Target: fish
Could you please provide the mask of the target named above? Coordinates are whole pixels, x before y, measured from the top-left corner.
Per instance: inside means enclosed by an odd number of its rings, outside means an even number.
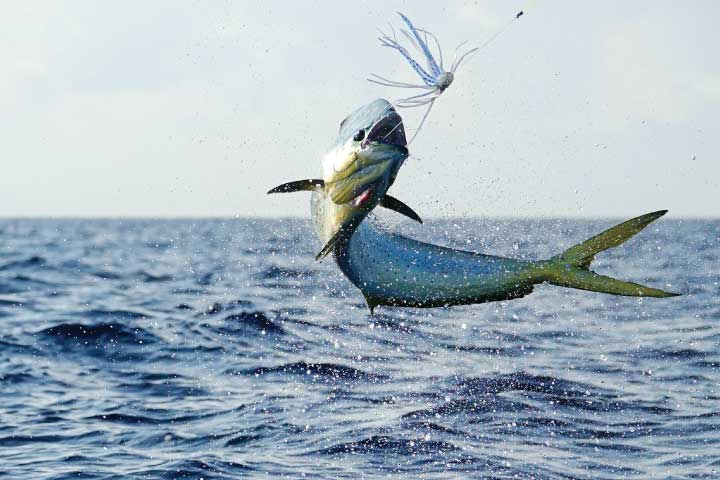
[[[308,179],[285,183],[272,189],[267,193],[311,192],[311,214],[316,234],[324,246],[316,257],[317,261],[330,255],[346,278],[362,293],[372,315],[378,306],[427,308],[486,303],[520,298],[532,293],[535,285],[545,283],[570,288],[623,296],[666,298],[680,294],[617,279],[594,272],[590,267],[597,254],[622,244],[668,211],[660,210],[633,218],[611,228],[548,259],[534,260],[518,259],[450,248],[424,242],[390,231],[373,218],[372,211],[378,207],[384,207],[421,222],[420,216],[408,206],[388,193],[409,154],[402,118],[388,100],[378,99],[355,110],[342,121],[336,141],[322,160],[323,176],[319,179]]]

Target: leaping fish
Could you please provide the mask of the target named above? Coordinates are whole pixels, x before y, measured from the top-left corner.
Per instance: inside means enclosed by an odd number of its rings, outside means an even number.
[[[506,300],[524,297],[533,291],[534,285],[542,283],[615,295],[662,298],[680,295],[594,273],[589,267],[598,253],[620,245],[667,212],[662,210],[636,217],[607,230],[546,260],[530,261],[459,250],[422,242],[385,230],[366,218],[378,206],[387,207],[420,222],[420,217],[407,205],[387,193],[409,153],[401,117],[387,100],[379,99],[356,110],[342,121],[336,142],[323,159],[323,178],[290,182],[271,189],[268,193],[312,191],[311,212],[317,235],[325,246],[316,258],[332,255],[343,274],[361,291],[371,312],[378,306],[423,307],[438,307]]]

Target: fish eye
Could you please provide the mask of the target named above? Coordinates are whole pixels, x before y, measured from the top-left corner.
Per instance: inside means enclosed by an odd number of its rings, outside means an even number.
[[[364,129],[360,129],[355,135],[353,138],[354,141],[362,141],[365,137],[365,131]]]

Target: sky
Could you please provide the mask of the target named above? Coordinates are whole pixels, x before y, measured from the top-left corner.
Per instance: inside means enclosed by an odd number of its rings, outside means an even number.
[[[398,10],[438,37],[448,57],[462,40],[478,46],[508,26],[459,71],[453,84],[437,102],[391,192],[425,217],[625,217],[665,208],[675,217],[720,217],[720,28],[720,1],[623,1],[579,2],[567,0],[282,2],[216,1],[33,2],[5,0],[0,9],[0,217],[150,217],[307,217],[310,204],[306,194],[266,196],[267,189],[286,181],[319,176],[321,157],[333,142],[340,122],[350,111],[378,97],[399,98],[408,92],[367,83],[369,72],[403,81],[415,81],[414,74],[397,53],[379,46],[376,29],[399,24]],[[402,110],[409,129],[416,125],[422,111]],[[510,21],[520,9],[526,13],[516,21]]]

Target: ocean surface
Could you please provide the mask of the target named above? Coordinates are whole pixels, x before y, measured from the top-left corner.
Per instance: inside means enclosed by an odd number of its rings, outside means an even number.
[[[601,255],[593,266],[600,272],[686,294],[672,299],[623,298],[542,285],[522,300],[430,310],[380,308],[370,317],[359,292],[345,280],[332,261],[314,262],[318,246],[308,222],[297,220],[0,220],[0,479],[200,478],[410,479],[720,479],[720,221],[684,220],[663,218],[625,245]],[[616,223],[610,220],[432,220],[418,227],[386,217],[421,240],[489,253],[530,258],[545,258]]]

